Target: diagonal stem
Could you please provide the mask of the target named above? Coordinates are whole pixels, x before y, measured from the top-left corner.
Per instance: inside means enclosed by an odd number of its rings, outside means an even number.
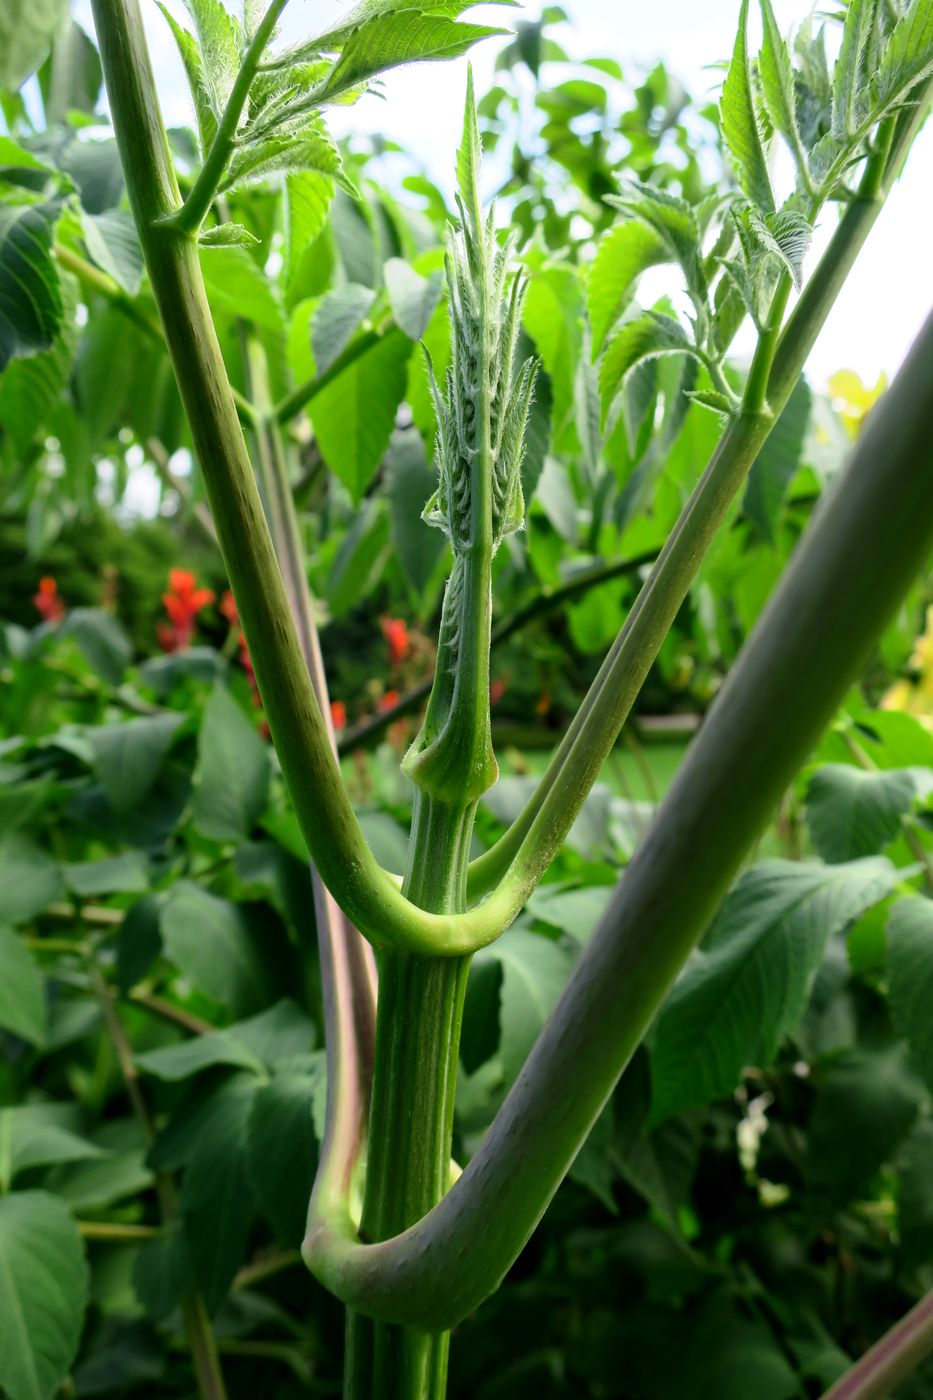
[[[933,1352],[933,1292],[925,1297],[876,1343],[825,1393],[822,1400],[884,1400],[897,1386],[910,1377]]]
[[[933,548],[933,319],[931,315],[888,394],[869,419],[847,469],[813,522],[717,700],[512,1090],[470,1164],[439,1205],[415,1226],[382,1245],[360,1245],[347,1214],[315,1219],[303,1252],[313,1271],[353,1307],[429,1329],[447,1329],[471,1311],[497,1286],[535,1227],[682,966],[781,795],[803,763]]]

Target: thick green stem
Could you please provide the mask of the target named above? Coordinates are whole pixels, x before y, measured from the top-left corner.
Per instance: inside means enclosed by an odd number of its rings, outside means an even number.
[[[888,394],[869,419],[849,467],[810,527],[697,738],[526,1065],[475,1156],[440,1204],[419,1223],[386,1244],[360,1245],[346,1213],[318,1221],[305,1243],[305,1259],[333,1291],[353,1305],[385,1318],[444,1330],[459,1321],[495,1288],[533,1230],[680,969],[761,829],[869,656],[871,648],[933,550],[933,321],[931,316]]]

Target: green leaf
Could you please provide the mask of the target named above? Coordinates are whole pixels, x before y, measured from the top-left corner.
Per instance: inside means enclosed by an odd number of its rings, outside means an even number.
[[[46,1180],[47,1187],[67,1202],[72,1210],[76,1212],[101,1209],[151,1188],[153,1184],[152,1172],[144,1165],[144,1140],[138,1123],[132,1117],[104,1122],[93,1134],[94,1145],[101,1149],[102,1155],[60,1164],[52,1170]]]
[[[0,1383],[11,1400],[52,1400],[70,1368],[78,1348],[87,1302],[89,1278],[83,1243],[68,1209],[61,1201],[42,1191],[28,1191],[0,1198]]]
[[[310,1052],[314,1043],[314,1026],[294,1002],[285,999],[267,1010],[223,1029],[138,1055],[137,1062],[142,1069],[158,1078],[171,1082],[189,1078],[212,1066],[226,1065],[249,1070],[261,1076],[281,1062],[293,1060]]]
[[[71,374],[78,335],[75,314],[78,302],[78,286],[76,279],[66,274],[60,281],[63,305],[63,317],[59,331],[49,350],[12,361],[0,377],[0,423],[19,457],[25,457],[29,447],[39,435],[47,433],[50,414],[58,403]]]
[[[898,900],[892,908],[887,925],[887,961],[890,1003],[895,1024],[907,1041],[915,1061],[927,1084],[933,1089],[933,1017],[931,1011],[933,992],[933,902],[919,897]]]
[[[335,189],[335,182],[330,176],[313,170],[291,174],[287,177],[285,187],[285,288],[290,290],[298,278],[304,254],[318,236],[325,225]]]
[[[213,108],[203,61],[198,44],[193,35],[179,24],[161,0],[155,1],[170,27],[184,67],[195,111],[202,155],[206,155],[214,139],[217,129],[217,119]]]
[[[847,1201],[869,1186],[872,1178],[883,1164],[892,1160],[899,1145],[915,1121],[923,1095],[922,1087],[912,1074],[904,1046],[896,1044],[877,1052],[861,1049],[846,1052],[828,1064],[816,1081],[816,1096],[809,1128],[809,1175],[814,1184],[840,1201]]]
[[[748,0],[742,0],[737,35],[732,57],[722,90],[720,105],[721,127],[725,141],[736,162],[741,187],[753,203],[762,211],[773,211],[774,203],[761,133],[756,115],[747,45]]]
[[[201,57],[205,84],[213,112],[218,119],[222,113],[240,68],[240,56],[237,25],[220,0],[183,0],[194,23]]]
[[[403,258],[391,258],[384,265],[385,283],[393,315],[398,326],[413,340],[419,341],[422,337],[443,291],[443,271],[438,269],[427,277],[422,277]]]
[[[338,181],[346,184],[339,150],[322,124],[313,120],[301,132],[282,136],[273,135],[241,146],[234,152],[221,185],[221,192],[225,192],[244,184],[280,171],[309,172],[331,182]]]
[[[191,1290],[193,1282],[189,1250],[182,1223],[176,1220],[164,1225],[158,1236],[146,1242],[137,1255],[133,1271],[133,1281],[136,1294],[152,1321],[161,1322],[171,1314]]]
[[[64,896],[64,886],[61,874],[55,861],[26,836],[17,832],[12,832],[0,840],[0,888],[3,892],[3,918],[10,924],[27,922]]]
[[[211,1094],[203,1106],[191,1149],[186,1158],[180,1201],[193,1268],[209,1311],[213,1312],[223,1300],[239,1267],[244,1262],[250,1229],[257,1207],[249,1175],[249,1132],[252,1109],[260,1083],[253,1075],[236,1074]]]
[[[87,737],[93,754],[92,765],[110,803],[116,812],[123,813],[137,805],[150,791],[179,728],[184,722],[184,715],[168,713],[150,717],[143,717],[90,730]]]
[[[872,93],[874,103],[884,111],[904,99],[915,85],[933,72],[933,9],[928,0],[911,0],[909,7],[897,23],[886,46],[879,69],[873,80]]]
[[[787,403],[778,418],[751,470],[742,505],[743,513],[756,524],[767,541],[773,545],[777,537],[777,523],[787,490],[801,465],[803,450],[812,409],[812,394],[807,380],[802,376],[797,382]]]
[[[204,709],[201,725],[192,815],[193,825],[203,835],[215,841],[237,841],[247,836],[263,811],[267,800],[270,776],[269,751],[256,730],[228,690],[218,685],[213,691]]]
[[[390,330],[374,345],[341,372],[335,380],[316,395],[309,408],[317,440],[327,465],[346,485],[357,502],[361,499],[387,448],[407,382],[407,361],[413,343],[399,330]]]
[[[695,302],[704,303],[707,295],[707,286],[700,259],[700,233],[695,211],[684,199],[658,187],[627,176],[620,194],[607,196],[605,201],[638,221],[653,232],[666,247],[670,260],[679,263],[684,273],[687,288]]]
[[[318,375],[326,372],[346,347],[371,308],[377,294],[371,288],[350,282],[325,295],[318,304],[312,316],[310,330],[312,350]]]
[[[426,460],[423,440],[419,433],[410,431],[394,435],[385,462],[386,486],[393,540],[399,560],[413,587],[421,594],[429,583],[444,547],[444,541],[439,532],[427,526],[422,517],[423,508],[436,486],[436,474]]]
[[[807,794],[807,821],[815,847],[825,861],[836,863],[879,853],[900,835],[903,818],[910,810],[917,795],[916,781],[911,770],[865,771],[846,764],[829,764],[819,769],[810,781]]]
[[[160,919],[160,902],[158,896],[146,895],[130,908],[121,923],[117,935],[116,960],[116,971],[117,983],[122,993],[127,993],[147,972],[162,950]]]
[[[760,0],[763,25],[763,43],[759,61],[759,73],[765,106],[773,126],[787,141],[794,153],[798,151],[800,143],[794,75],[788,47],[778,27],[771,0]]]
[[[258,245],[259,239],[242,225],[234,223],[222,223],[202,230],[199,235],[199,243],[204,246],[237,247],[251,248]]]
[[[876,0],[848,0],[840,50],[833,72],[833,93],[831,127],[833,137],[839,142],[848,141],[860,124],[857,114],[857,103],[863,110],[865,106],[867,79],[863,67],[865,52],[872,30],[875,16]]]
[[[166,951],[186,978],[203,993],[234,1012],[251,1009],[262,997],[266,984],[260,953],[247,916],[242,907],[212,895],[192,884],[181,882],[174,887],[161,911],[161,928]]]
[[[143,892],[149,887],[149,869],[147,860],[138,852],[125,852],[120,854],[91,861],[64,865],[63,870],[65,881],[70,891],[81,898],[90,898],[118,892]]]
[[[709,1103],[733,1091],[745,1065],[766,1065],[774,1059],[781,1041],[797,1024],[830,938],[890,891],[898,875],[884,859],[868,859],[835,866],[777,860],[761,861],[746,872],[726,900],[704,944],[704,951],[696,953],[668,998],[659,1019],[652,1054],[652,1121],[656,1123],[684,1109]]]
[[[80,25],[72,20],[56,32],[50,54],[39,71],[38,76],[47,127],[66,122],[71,112],[78,111],[90,114],[95,111],[102,84],[102,68],[96,47]]]
[[[63,305],[60,283],[51,252],[53,232],[61,207],[56,201],[22,206],[0,205],[0,373],[13,358],[29,356],[50,349],[62,323]]]
[[[81,1121],[75,1105],[55,1102],[17,1105],[0,1109],[0,1180],[6,1188],[20,1173],[57,1164],[101,1158],[102,1149],[73,1130]]]
[[[116,618],[101,609],[87,608],[73,608],[62,626],[62,633],[72,636],[79,650],[94,673],[109,685],[116,686],[121,682],[131,657],[132,650],[130,640]]]
[[[93,262],[111,276],[129,296],[134,297],[141,287],[144,271],[144,260],[132,216],[128,211],[114,209],[98,214],[81,213],[82,230],[89,255]]]
[[[502,29],[456,22],[443,15],[425,14],[417,9],[379,14],[365,21],[349,33],[343,45],[340,57],[316,95],[322,101],[329,100],[362,84],[378,74],[398,65],[419,61],[452,59],[463,54],[479,40],[506,32]]]
[[[602,238],[589,271],[586,294],[586,307],[592,334],[594,359],[602,349],[606,337],[629,302],[637,278],[649,267],[668,261],[671,253],[667,245],[648,225],[631,218],[614,228]]]
[[[22,940],[11,930],[0,925],[0,965],[3,971],[0,980],[0,1029],[13,1033],[35,1045],[43,1045],[47,1027],[44,980],[34,959]]]
[[[520,928],[511,928],[495,943],[477,954],[474,961],[482,975],[483,966],[491,960],[499,963],[501,970],[500,1011],[500,1054],[505,1080],[510,1084],[516,1079],[535,1040],[564,988],[572,966],[571,955],[563,946]]]
[[[532,340],[551,382],[553,411],[553,435],[556,441],[575,414],[575,370],[582,346],[582,322],[583,306],[579,274],[576,269],[562,264],[551,264],[532,270],[522,309],[523,326]]]
[[[635,366],[657,357],[674,353],[691,353],[693,346],[679,322],[670,316],[649,312],[625,324],[609,344],[600,365],[599,382],[602,421],[605,432],[610,432],[623,406],[623,392],[627,378]]]
[[[930,1183],[933,1178],[933,1119],[925,1118],[918,1122],[903,1143],[896,1162],[898,1178],[898,1231],[901,1249],[908,1267],[920,1267],[926,1264],[933,1253],[933,1194],[930,1190]]]
[[[317,1162],[317,1148],[312,1114],[317,1075],[288,1073],[276,1076],[260,1087],[254,1098],[248,1126],[248,1172],[259,1207],[272,1226],[279,1240],[290,1247],[298,1247],[304,1235],[309,1194]]]
[[[274,286],[245,247],[215,247],[199,245],[200,261],[211,308],[216,312],[254,322],[257,326],[280,332],[284,327],[284,316],[275,293]]]
[[[61,28],[68,15],[69,0],[4,0],[0,13],[0,89],[15,91],[39,66],[49,51],[53,38]]]

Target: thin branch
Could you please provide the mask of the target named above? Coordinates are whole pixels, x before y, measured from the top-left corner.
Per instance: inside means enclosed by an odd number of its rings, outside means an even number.
[[[382,339],[381,332],[370,330],[357,337],[332,363],[326,371],[313,377],[297,387],[277,404],[273,413],[279,425],[287,423],[312,401],[314,397],[331,384],[347,368],[354,363]]]
[[[147,453],[161,481],[178,495],[191,514],[192,518],[206,540],[216,548],[218,543],[216,532],[209,509],[204,502],[194,500],[190,484],[171,469],[169,452],[159,438],[150,435],[145,444]]]
[[[216,196],[235,145],[240,120],[264,52],[272,36],[276,23],[289,0],[271,0],[243,58],[209,151],[198,175],[180,210],[171,214],[167,220],[178,230],[191,233],[199,229]]]
[[[162,997],[142,991],[133,990],[128,993],[128,1000],[159,1017],[173,1023],[195,1035],[204,1035],[213,1033],[217,1027],[197,1016],[179,1007]]]
[[[147,1240],[159,1237],[160,1228],[144,1225],[85,1221],[77,1220],[77,1225],[82,1238],[94,1241],[121,1244]]]

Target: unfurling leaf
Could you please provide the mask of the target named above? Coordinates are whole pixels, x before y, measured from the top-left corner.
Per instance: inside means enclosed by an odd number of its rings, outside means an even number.
[[[628,376],[635,366],[656,357],[674,353],[695,353],[694,347],[679,322],[672,317],[649,311],[624,325],[608,346],[600,366],[599,381],[602,421],[605,431],[609,432],[621,408],[621,394]]]
[[[764,212],[773,210],[774,204],[761,131],[756,114],[747,41],[748,0],[742,0],[737,36],[730,65],[723,85],[720,106],[722,131],[727,145],[736,162],[740,184],[751,201]]]

